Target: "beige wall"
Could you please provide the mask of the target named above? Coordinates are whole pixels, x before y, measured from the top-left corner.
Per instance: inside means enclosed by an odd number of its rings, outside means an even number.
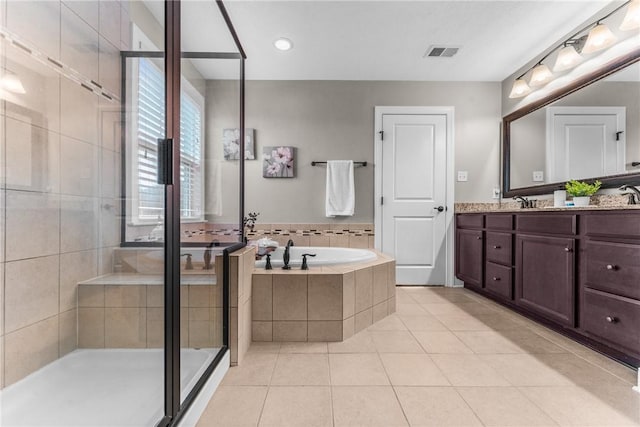
[[[2,53],[2,66],[19,76],[26,90],[25,94],[4,93],[0,114],[0,203],[0,247],[7,249],[0,252],[0,319],[0,381],[0,387],[9,385],[43,366],[75,349],[77,345],[77,282],[112,270],[111,259],[113,248],[119,244],[119,135],[120,105],[91,93],[76,83],[5,44]],[[36,2],[10,1],[0,3],[2,24],[40,52],[76,70],[118,96],[120,92],[120,69],[119,50],[128,48],[129,10],[118,1],[100,2]]]
[[[260,211],[259,221],[269,223],[342,222],[373,222],[374,193],[374,106],[455,106],[455,169],[469,171],[469,182],[455,184],[455,201],[491,201],[491,190],[499,181],[499,159],[500,83],[468,82],[387,82],[347,81],[247,81],[246,127],[256,129],[256,151],[260,157],[264,146],[288,145],[297,147],[296,179],[263,179],[261,160],[246,161],[246,211]],[[311,160],[350,159],[369,162],[369,166],[355,170],[356,203],[354,216],[342,220],[326,218],[324,214],[325,167],[310,167]],[[209,80],[207,88],[207,141],[208,157],[222,159],[221,137],[223,127],[233,127],[233,117],[227,111],[236,112],[235,107],[219,113],[221,105],[233,105],[234,100],[227,97],[237,94],[232,88],[235,82]],[[237,170],[230,162],[221,161],[223,170]],[[234,177],[223,174],[224,185],[235,182]],[[227,198],[232,196],[223,190],[223,205],[228,207]],[[227,222],[226,213],[224,208],[222,222]],[[212,188],[210,180],[205,188]]]

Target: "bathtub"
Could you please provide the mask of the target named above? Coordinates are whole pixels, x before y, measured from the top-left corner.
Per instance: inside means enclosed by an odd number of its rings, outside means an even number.
[[[336,247],[306,247],[292,246],[290,249],[290,260],[289,265],[293,267],[300,267],[302,263],[302,254],[316,254],[316,256],[307,258],[308,265],[311,267],[316,266],[358,263],[372,261],[376,259],[377,255],[372,251],[365,249],[344,248]],[[271,263],[273,267],[280,267],[284,265],[283,261],[284,247],[280,247],[271,253]],[[264,268],[266,261],[266,256],[263,259],[255,263],[256,268]]]

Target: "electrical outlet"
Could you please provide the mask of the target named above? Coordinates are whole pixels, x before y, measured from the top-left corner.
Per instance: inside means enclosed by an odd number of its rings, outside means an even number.
[[[495,199],[499,199],[500,197],[501,192],[499,187],[494,187],[493,189],[492,198]]]
[[[468,172],[466,171],[458,171],[457,174],[457,181],[460,182],[466,182],[468,179]]]
[[[542,171],[533,171],[532,176],[533,181],[536,182],[543,182],[544,180],[544,172]]]

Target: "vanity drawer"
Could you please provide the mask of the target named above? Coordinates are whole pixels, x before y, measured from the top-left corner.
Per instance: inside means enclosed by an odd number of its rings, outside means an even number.
[[[522,214],[517,216],[516,223],[516,228],[518,231],[525,232],[549,234],[576,234],[576,215],[562,215],[546,214],[534,215]]]
[[[584,305],[582,311],[581,326],[584,331],[615,345],[630,350],[635,356],[640,354],[640,310],[640,301],[630,299],[587,288],[584,294]]]
[[[585,247],[586,261],[586,282],[587,286],[631,298],[640,299],[640,245],[589,241]]]
[[[600,235],[601,236],[609,236],[625,238],[640,238],[640,212],[631,212],[633,213],[615,214],[594,213],[589,215],[584,215],[584,225],[586,234],[592,236]]]
[[[457,214],[457,227],[464,228],[483,228],[484,224],[484,214]]]
[[[501,230],[513,230],[513,216],[509,214],[510,215],[500,214],[488,214],[485,219],[486,228],[490,229]]]
[[[488,262],[487,261],[485,271],[485,290],[512,300],[513,293],[512,286],[512,268]]]
[[[508,266],[512,266],[512,235],[508,233],[488,232],[487,231],[485,241],[485,249],[486,259],[490,261]]]

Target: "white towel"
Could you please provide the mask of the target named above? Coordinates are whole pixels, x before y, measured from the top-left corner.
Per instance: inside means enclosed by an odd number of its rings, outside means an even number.
[[[354,162],[351,160],[331,160],[327,162],[326,189],[326,217],[343,216],[352,216],[354,213],[355,197],[354,178]]]

